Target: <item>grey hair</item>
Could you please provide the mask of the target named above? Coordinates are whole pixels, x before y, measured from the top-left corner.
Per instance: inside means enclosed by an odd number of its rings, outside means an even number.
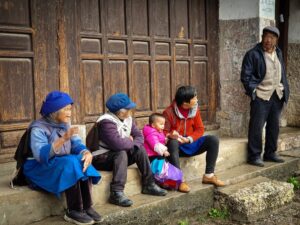
[[[114,113],[117,115],[121,114],[119,113],[124,113],[128,111],[128,109],[125,109],[123,108]]]
[[[53,121],[56,121],[56,119],[58,115],[60,110],[57,111],[52,113],[50,113],[47,117]]]

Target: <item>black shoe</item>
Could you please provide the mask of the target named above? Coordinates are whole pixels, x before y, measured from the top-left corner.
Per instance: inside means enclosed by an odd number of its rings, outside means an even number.
[[[94,224],[95,221],[88,215],[85,212],[81,211],[71,210],[67,210],[66,215],[65,213],[64,218],[66,221],[74,223],[78,225],[89,225]]]
[[[132,205],[134,203],[129,199],[128,199],[122,191],[113,191],[110,193],[109,202],[112,204],[118,205],[124,207],[128,207]]]
[[[261,167],[264,167],[264,165],[263,161],[259,158],[258,159],[252,160],[248,160],[247,163],[253,165]]]
[[[142,191],[143,194],[146,194],[158,196],[165,196],[168,192],[165,190],[161,188],[157,185],[154,183],[150,183],[152,184],[145,185],[143,186]]]
[[[286,162],[284,160],[280,158],[276,155],[271,156],[265,157],[264,156],[264,161],[274,162],[278,163],[281,163]]]
[[[96,223],[100,223],[102,220],[102,218],[100,214],[95,211],[92,207],[89,208],[85,210],[85,211],[87,215],[91,217],[94,221]]]

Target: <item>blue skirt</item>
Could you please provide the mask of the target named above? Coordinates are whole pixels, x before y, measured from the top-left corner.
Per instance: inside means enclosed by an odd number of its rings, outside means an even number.
[[[23,171],[25,176],[33,185],[46,191],[54,194],[58,196],[67,189],[71,187],[76,184],[80,180],[86,180],[89,178],[91,178],[93,184],[97,184],[101,178],[100,174],[91,164],[83,174],[83,161],[81,161],[82,155],[78,154],[79,155],[71,155],[57,156],[49,159],[48,163],[40,163],[34,159],[30,159],[25,162],[23,167]]]

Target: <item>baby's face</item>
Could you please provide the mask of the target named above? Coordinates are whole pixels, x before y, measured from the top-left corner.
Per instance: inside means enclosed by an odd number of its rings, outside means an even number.
[[[159,131],[163,131],[165,123],[165,118],[161,117],[157,117],[153,123],[152,122],[152,127]]]

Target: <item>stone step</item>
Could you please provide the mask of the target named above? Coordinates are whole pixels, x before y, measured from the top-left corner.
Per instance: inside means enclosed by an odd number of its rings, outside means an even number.
[[[233,185],[231,185],[223,188],[217,191],[215,195],[217,208],[222,209],[226,208],[231,215],[231,219],[243,222],[250,222],[268,216],[272,211],[277,209],[291,202],[294,196],[293,185],[289,183],[270,179],[262,176],[259,176]]]
[[[227,169],[241,164],[245,162],[246,154],[246,140],[244,139],[222,138],[220,142],[220,151],[217,163],[216,171],[217,173]],[[204,154],[190,158],[181,158],[181,166],[183,171],[185,175],[185,180],[190,181],[196,179],[201,179],[205,169],[205,154]],[[94,199],[96,204],[102,204],[106,203],[109,196],[109,185],[112,178],[112,172],[101,171],[102,179],[100,183],[94,186]],[[127,181],[125,188],[125,192],[127,196],[132,196],[140,193],[141,189],[140,175],[135,164],[128,168],[128,172]],[[8,187],[9,180],[15,165],[14,163],[8,163],[3,167],[7,168],[1,172],[5,173],[0,177],[0,190],[4,188],[3,193],[9,194],[10,190]],[[30,191],[27,187],[16,187],[20,191]]]
[[[169,191],[168,195],[164,197],[158,197],[138,194],[131,197],[134,203],[132,207],[126,208],[120,207],[113,205],[107,203],[103,205],[95,204],[95,209],[102,215],[104,220],[101,224],[104,225],[119,225],[128,224],[132,225],[173,224],[178,224],[179,219],[185,218],[207,212],[214,206],[215,189],[210,185],[206,185],[202,184],[200,179],[192,181],[189,183],[192,189],[190,193],[186,194],[174,191]],[[220,173],[220,177],[228,184],[232,184],[229,187],[241,182],[249,180],[258,176],[263,176],[271,178],[277,177],[285,180],[291,175],[292,171],[299,170],[300,160],[300,150],[298,153],[298,157],[284,157],[286,163],[266,163],[265,167],[257,167],[246,164],[243,164],[232,168]],[[50,217],[38,222],[32,223],[34,225],[67,225],[68,223],[63,220],[63,215]],[[219,188],[219,190],[223,190],[225,188]]]
[[[9,179],[15,165],[15,163],[1,164],[0,175],[0,219],[1,225],[13,224],[14,225],[31,223],[52,215],[63,215],[64,201],[59,201],[51,195],[31,190],[27,187],[19,187],[15,190],[9,189]],[[269,167],[273,165],[266,163],[266,167],[258,171],[253,167],[245,165],[246,157],[246,148],[247,138],[220,138],[220,150],[216,170],[216,172],[220,178],[225,180],[229,184],[239,182],[253,176],[258,176]],[[182,167],[185,174],[185,179],[191,183],[193,181],[200,181],[204,172],[205,160],[205,154],[190,158],[181,158]],[[106,204],[109,194],[109,185],[112,175],[110,172],[101,172],[102,176],[102,180],[100,184],[94,186],[93,191],[94,203],[99,206],[103,205],[107,208]],[[140,176],[135,164],[128,169],[128,176],[125,191],[126,195],[133,197],[139,195],[141,190]],[[15,217],[15,212],[21,210],[26,217]],[[275,178],[280,173],[286,171],[275,171],[273,174],[272,170],[269,175],[275,174]],[[293,169],[297,163],[287,163],[291,166],[290,171],[297,171]],[[299,130],[288,130],[294,134],[300,135]],[[227,174],[229,170],[233,174]],[[242,177],[241,171],[244,175]]]

